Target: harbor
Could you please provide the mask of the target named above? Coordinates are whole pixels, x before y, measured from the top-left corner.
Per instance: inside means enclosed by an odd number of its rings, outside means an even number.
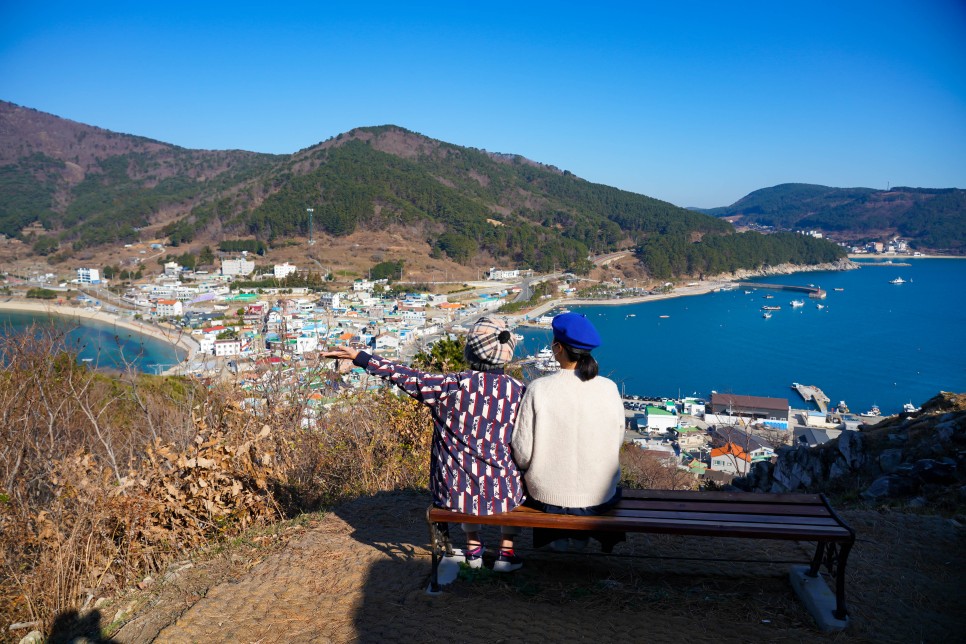
[[[814,402],[823,414],[827,414],[828,410],[827,406],[831,399],[819,388],[811,385],[804,385],[797,383],[792,383],[791,387],[796,390],[803,399],[807,402]]]

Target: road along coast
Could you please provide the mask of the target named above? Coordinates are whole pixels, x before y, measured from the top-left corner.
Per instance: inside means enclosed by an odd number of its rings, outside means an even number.
[[[45,314],[77,319],[79,321],[92,321],[133,332],[174,346],[186,352],[183,363],[191,360],[199,350],[199,345],[190,335],[179,329],[163,327],[121,317],[99,310],[52,304],[45,302],[7,298],[0,301],[0,310],[6,310],[37,314]],[[179,364],[165,371],[162,375],[173,375],[179,373]]]

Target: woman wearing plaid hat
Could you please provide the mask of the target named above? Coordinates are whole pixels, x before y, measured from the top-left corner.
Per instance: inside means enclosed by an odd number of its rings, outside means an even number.
[[[598,364],[590,352],[601,344],[600,336],[589,320],[581,314],[567,313],[554,317],[552,350],[561,370],[530,382],[523,398],[512,440],[513,457],[524,475],[528,505],[555,514],[590,515],[603,513],[620,498],[619,482],[620,478],[619,452],[623,442],[625,422],[624,409],[618,389],[613,381],[598,375]],[[564,536],[534,532],[534,546],[541,545],[541,537],[550,540]],[[605,551],[614,544],[603,535],[593,535],[604,543]]]
[[[487,515],[508,512],[523,502],[522,477],[510,453],[510,440],[524,388],[522,383],[504,373],[504,366],[512,359],[515,339],[502,321],[484,317],[477,321],[468,333],[464,354],[471,369],[451,374],[430,374],[350,347],[337,347],[322,353],[327,358],[349,359],[369,373],[389,381],[430,408],[434,423],[430,487],[435,505],[468,514]],[[504,531],[499,554],[493,570],[507,573],[523,565],[513,551],[512,535],[519,531],[509,527]],[[484,548],[479,539],[479,525],[463,524],[467,537],[466,562],[473,568],[481,567]]]

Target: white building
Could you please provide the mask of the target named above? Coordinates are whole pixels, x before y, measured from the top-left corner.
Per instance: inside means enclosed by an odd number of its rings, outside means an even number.
[[[230,276],[239,275],[247,276],[254,272],[255,266],[254,261],[243,259],[233,259],[231,260],[222,260],[221,269],[222,275]]]
[[[328,309],[340,308],[341,295],[338,293],[332,293],[326,292],[321,294],[318,302],[318,306]]]
[[[156,312],[158,317],[173,317],[183,315],[183,306],[181,301],[174,299],[159,299],[156,303]]]
[[[400,345],[400,340],[398,336],[388,333],[381,333],[374,338],[374,348],[376,351],[385,350],[398,350]]]
[[[374,283],[368,280],[362,279],[356,279],[353,283],[353,292],[372,291],[374,286]]]
[[[516,269],[505,270],[492,267],[488,273],[488,279],[493,280],[497,280],[514,279],[520,277],[520,271]]]
[[[78,282],[84,284],[95,284],[100,283],[99,269],[91,268],[77,268],[76,270]]]
[[[678,423],[678,417],[672,413],[663,408],[652,405],[647,405],[645,409],[644,418],[644,423],[649,430],[664,431],[676,427]]]
[[[275,278],[279,280],[297,272],[297,267],[286,262],[282,264],[275,264],[273,269]]]
[[[743,475],[748,472],[752,460],[751,456],[740,447],[732,443],[727,443],[725,446],[712,449],[710,454],[711,458],[711,469],[722,472],[738,475]]]
[[[217,356],[233,356],[241,354],[241,341],[237,339],[233,340],[229,339],[224,339],[214,341],[214,354]]]
[[[176,262],[173,261],[164,263],[164,274],[168,276],[177,276],[183,271],[183,267],[182,267]]]

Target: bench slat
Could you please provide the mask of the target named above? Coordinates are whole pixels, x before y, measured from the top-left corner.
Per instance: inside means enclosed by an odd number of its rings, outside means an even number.
[[[732,503],[757,503],[762,502],[764,497],[768,503],[814,504],[824,505],[820,494],[796,494],[792,493],[780,494],[758,494],[743,492],[701,491],[685,490],[656,490],[622,489],[622,496],[626,499],[664,499],[677,500],[726,501]]]
[[[707,503],[696,501],[669,501],[623,499],[614,507],[622,509],[659,510],[674,510],[692,512],[738,512],[752,514],[791,516],[830,516],[829,511],[823,505],[801,504],[790,504],[772,505],[767,503],[743,504],[736,504],[717,502]]]
[[[642,510],[626,508],[617,508],[603,516],[637,517],[698,520],[711,521],[730,521],[756,523],[791,525],[816,525],[839,526],[838,522],[831,516],[784,516],[753,514],[746,514],[738,512],[695,513],[669,510]]]
[[[851,532],[837,525],[817,525],[711,521],[687,519],[672,519],[637,517],[552,515],[540,512],[514,512],[485,516],[476,516],[435,509],[430,514],[430,521],[456,523],[475,523],[491,525],[510,525],[533,528],[644,532],[701,536],[740,537],[792,540],[852,540]]]

